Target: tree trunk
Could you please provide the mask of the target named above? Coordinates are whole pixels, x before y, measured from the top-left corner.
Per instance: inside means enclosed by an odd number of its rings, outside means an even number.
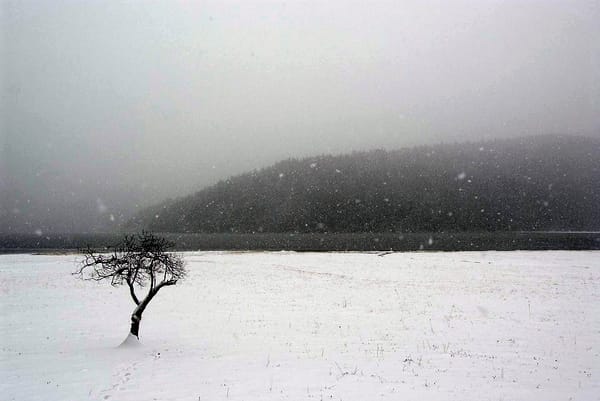
[[[177,280],[170,280],[162,282],[155,287],[151,289],[144,299],[138,303],[136,297],[134,297],[134,301],[136,301],[137,306],[134,310],[131,316],[131,323],[130,334],[134,336],[139,339],[139,330],[140,322],[142,318],[142,314],[147,306],[153,298],[163,286],[170,286],[176,284]]]
[[[131,323],[130,334],[134,335],[135,337],[139,339],[139,329],[141,318],[141,314],[139,314],[134,313],[131,317]]]

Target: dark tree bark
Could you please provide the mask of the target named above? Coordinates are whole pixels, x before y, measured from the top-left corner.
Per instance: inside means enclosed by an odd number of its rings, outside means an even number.
[[[142,319],[142,315],[148,305],[162,287],[174,285],[176,284],[177,280],[169,280],[167,281],[161,281],[156,287],[152,287],[144,299],[140,302],[136,302],[137,306],[134,310],[131,316],[131,323],[130,334],[135,335],[139,340],[139,332],[140,324]],[[132,292],[132,298],[134,298],[134,303],[138,297]]]
[[[135,337],[139,339],[139,330],[141,319],[141,314],[137,316],[134,312],[131,317],[131,323],[130,334],[135,336]]]

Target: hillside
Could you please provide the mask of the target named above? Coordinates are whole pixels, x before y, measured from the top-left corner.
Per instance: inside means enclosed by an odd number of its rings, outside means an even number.
[[[270,167],[227,179],[194,194],[147,209],[128,222],[125,228],[130,230],[143,228],[163,232],[245,233],[252,232],[388,232],[491,231],[599,230],[600,224],[600,140],[583,137],[553,136],[538,136],[517,139],[417,147],[391,151],[380,150],[336,156],[327,155],[282,161]]]

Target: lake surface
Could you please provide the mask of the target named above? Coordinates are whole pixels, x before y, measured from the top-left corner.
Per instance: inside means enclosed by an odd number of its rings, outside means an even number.
[[[140,333],[141,346],[128,348],[117,347],[127,335],[133,304],[127,288],[78,279],[71,274],[81,259],[76,255],[0,255],[0,393],[4,400],[52,401],[75,400],[127,401],[148,400],[274,401],[281,400],[459,400],[463,401],[596,400],[600,390],[600,335],[600,275],[598,251],[436,252],[396,253],[380,257],[373,253],[299,252],[219,252],[183,252],[189,275],[177,285],[161,291],[145,312]]]

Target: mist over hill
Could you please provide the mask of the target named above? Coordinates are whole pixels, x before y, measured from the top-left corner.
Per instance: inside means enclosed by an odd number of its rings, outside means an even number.
[[[270,167],[229,178],[194,194],[146,209],[126,224],[125,229],[146,229],[165,232],[241,233],[264,232],[386,232],[492,231],[599,230],[600,223],[600,140],[584,137],[538,136],[514,139],[414,147],[392,151],[379,150],[336,156],[327,155],[282,161]]]

